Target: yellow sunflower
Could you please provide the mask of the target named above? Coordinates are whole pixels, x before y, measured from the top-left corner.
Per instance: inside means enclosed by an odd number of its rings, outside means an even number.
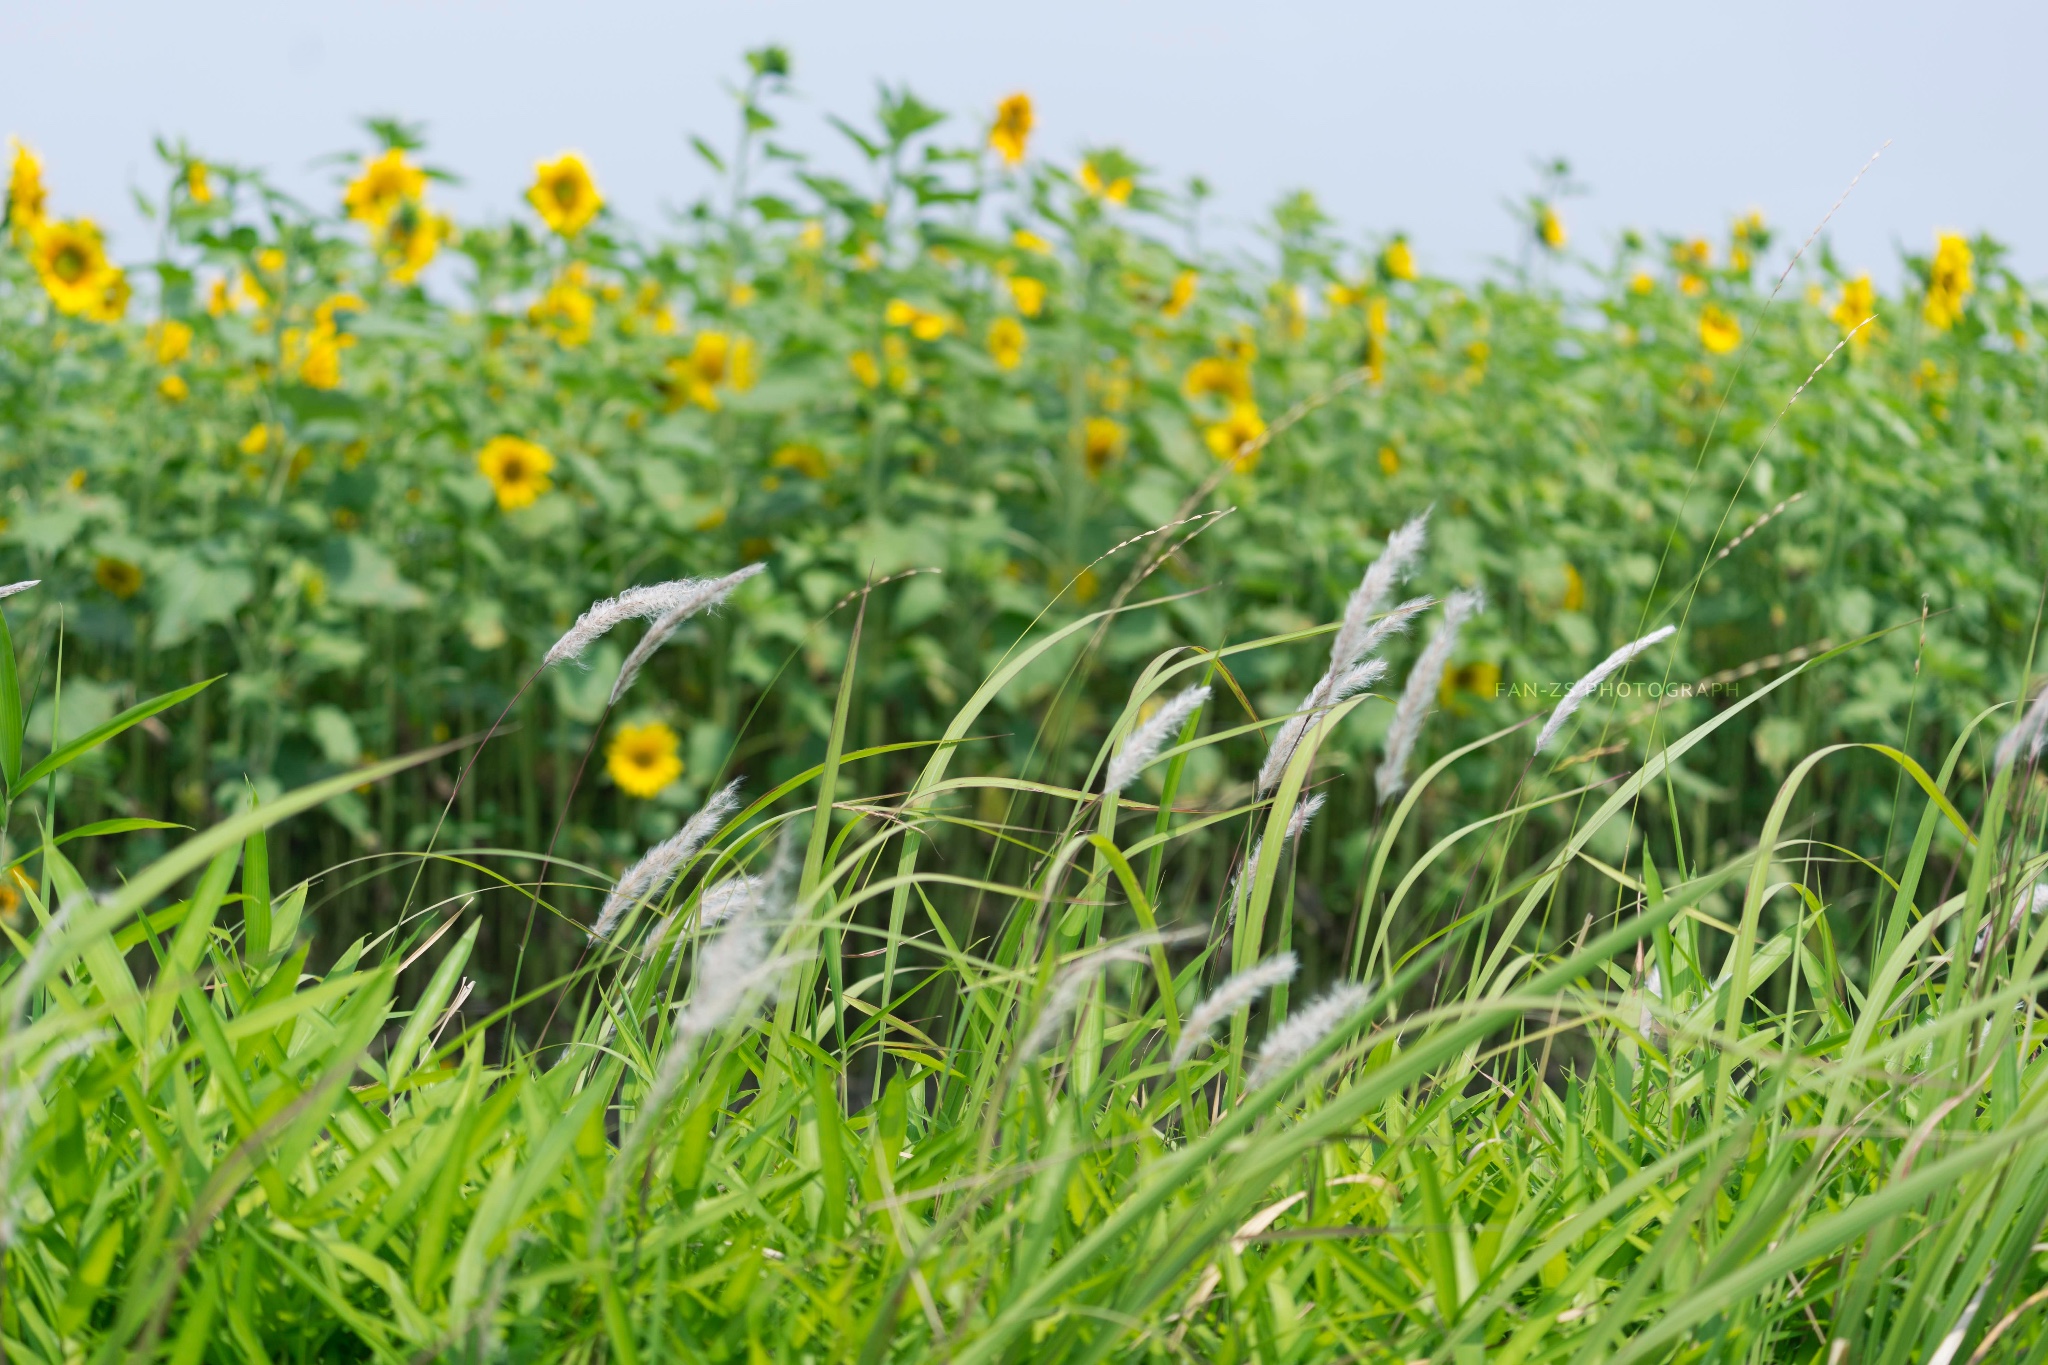
[[[1240,361],[1219,356],[1203,358],[1192,365],[1184,378],[1184,392],[1191,397],[1217,396],[1235,403],[1249,402],[1253,394],[1248,368]]]
[[[536,168],[536,180],[526,195],[548,227],[565,238],[580,232],[595,216],[604,202],[584,161],[575,152],[565,152],[553,161],[539,163]]]
[[[117,323],[124,319],[133,291],[124,270],[114,267],[109,272],[94,304],[83,314],[90,320],[103,323]]]
[[[1567,243],[1568,235],[1561,219],[1554,206],[1546,203],[1540,206],[1537,214],[1536,233],[1539,242],[1546,248],[1553,251],[1562,251]]]
[[[1119,206],[1127,204],[1134,190],[1134,183],[1130,176],[1118,176],[1106,181],[1092,158],[1083,162],[1079,174],[1080,184],[1089,195]]]
[[[908,328],[918,340],[933,341],[945,336],[952,326],[952,320],[944,314],[917,307],[898,297],[887,304],[884,316],[885,322],[891,326]]]
[[[1710,304],[1703,309],[1699,321],[1700,341],[1707,351],[1716,355],[1728,354],[1739,345],[1742,335],[1739,321],[1718,307]]]
[[[1034,122],[1033,106],[1029,96],[1020,92],[1002,101],[998,108],[996,119],[989,135],[989,145],[999,153],[1006,165],[1015,166],[1025,159],[1028,141]]]
[[[621,725],[605,749],[608,773],[621,790],[631,796],[642,799],[653,798],[683,774],[684,764],[679,753],[679,738],[674,730],[660,721],[637,725]]]
[[[508,511],[529,506],[552,487],[548,474],[554,466],[554,457],[540,445],[517,437],[501,435],[491,439],[478,454],[478,468],[493,486],[500,509]]]
[[[7,224],[29,232],[39,225],[43,219],[47,197],[41,160],[25,145],[18,140],[12,140],[13,152],[8,188],[5,217]]]
[[[1091,474],[1098,474],[1124,452],[1128,442],[1128,432],[1122,423],[1107,417],[1098,416],[1089,418],[1083,428],[1083,451],[1085,464]]]
[[[990,326],[987,336],[987,348],[990,356],[999,369],[1014,370],[1021,362],[1028,343],[1027,332],[1014,317],[1000,316]]]
[[[95,563],[94,578],[97,585],[117,599],[126,600],[133,597],[143,586],[144,576],[140,567],[129,561],[115,557],[102,556]]]
[[[1017,275],[1009,277],[1007,282],[1009,290],[1018,310],[1028,317],[1038,317],[1043,310],[1047,294],[1047,288],[1044,282],[1029,276]]]
[[[350,217],[374,228],[383,228],[405,203],[419,199],[425,190],[425,173],[398,148],[390,148],[378,157],[366,159],[358,177],[345,188],[344,203]]]
[[[1928,324],[1939,330],[1948,330],[1961,318],[1964,300],[1974,289],[1972,274],[1973,254],[1966,240],[1958,234],[1944,233],[1939,236],[1936,254],[1930,268],[1924,315]]]
[[[177,363],[188,354],[193,337],[192,327],[177,319],[165,319],[151,326],[145,334],[145,342],[157,364],[167,366]]]
[[[752,343],[743,337],[736,339],[723,332],[707,331],[697,335],[687,356],[673,357],[666,365],[672,392],[679,401],[691,402],[708,411],[717,411],[721,405],[717,390],[722,386],[741,392],[752,386],[753,376]]]
[[[529,318],[549,332],[559,344],[567,348],[579,347],[587,342],[592,334],[596,303],[592,294],[584,287],[588,276],[579,262],[572,265],[550,285],[547,291],[529,310]]]
[[[1874,315],[1875,297],[1871,278],[1866,274],[1844,281],[1839,301],[1831,313],[1832,320],[1846,331],[1855,328]],[[1855,333],[1854,345],[1866,344],[1875,328],[1874,324]]]
[[[194,160],[185,164],[184,185],[188,197],[193,203],[202,205],[210,203],[214,197],[209,168],[204,162]]]
[[[1055,253],[1051,243],[1045,238],[1028,230],[1019,228],[1013,232],[1013,244],[1021,250],[1028,251],[1034,254],[1049,256]]]
[[[411,284],[423,269],[432,262],[449,233],[450,224],[417,202],[409,200],[392,218],[382,233],[382,251],[394,282]]]
[[[157,393],[167,401],[173,403],[183,402],[189,395],[189,383],[180,375],[172,371],[164,375],[157,384]]]
[[[783,446],[772,455],[770,461],[771,467],[792,470],[814,480],[822,480],[828,477],[831,471],[831,463],[829,457],[814,445],[794,443]]]
[[[1228,417],[1207,427],[1204,432],[1205,441],[1216,459],[1233,461],[1239,472],[1250,472],[1258,462],[1259,450],[1245,451],[1246,446],[1265,434],[1266,426],[1255,404],[1248,402],[1233,404]]]
[[[1418,277],[1411,247],[1405,238],[1396,236],[1382,252],[1379,261],[1380,274],[1387,280],[1412,281]]]
[[[54,306],[64,314],[92,316],[104,308],[117,271],[107,259],[98,229],[89,219],[37,222],[32,235],[34,264],[43,285]]]
[[[1197,292],[1199,277],[1194,270],[1183,270],[1176,275],[1166,301],[1162,306],[1162,313],[1170,319],[1180,317],[1192,302]]]

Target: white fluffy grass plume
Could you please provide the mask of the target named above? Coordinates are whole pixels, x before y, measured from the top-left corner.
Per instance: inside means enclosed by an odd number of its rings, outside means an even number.
[[[626,659],[611,692],[609,704],[614,705],[631,685],[645,664],[685,620],[722,602],[739,585],[762,571],[766,566],[757,562],[716,580],[699,580],[693,591],[679,595],[667,611],[657,618]]]
[[[1256,1089],[1306,1055],[1338,1028],[1354,1016],[1367,1002],[1371,993],[1362,985],[1347,982],[1334,987],[1293,1016],[1268,1036],[1258,1052],[1255,1065],[1246,1082],[1248,1088]]]
[[[1538,736],[1535,747],[1537,752],[1543,752],[1550,747],[1575,711],[1612,675],[1647,650],[1675,633],[1676,626],[1666,625],[1616,650],[1574,684],[1560,701]]]
[[[1406,787],[1406,769],[1422,727],[1430,711],[1464,622],[1485,609],[1484,592],[1474,589],[1453,593],[1445,603],[1443,617],[1410,671],[1387,732],[1383,760],[1375,776],[1378,799],[1383,803]]]
[[[600,600],[587,609],[547,652],[543,666],[578,660],[589,647],[616,626],[633,619],[659,620],[680,609],[693,612],[722,599],[739,583],[763,570],[764,565],[754,564],[718,579],[687,578],[630,588],[614,597]]]
[[[599,917],[588,932],[592,941],[608,937],[632,904],[659,896],[676,874],[739,806],[738,792],[741,782],[737,779],[719,791],[671,837],[656,845],[621,876],[604,903]]]
[[[1178,1069],[1188,1061],[1222,1021],[1275,987],[1292,980],[1298,971],[1298,960],[1293,952],[1282,952],[1227,978],[1189,1014],[1171,1060],[1172,1067]]]
[[[1193,686],[1182,691],[1159,707],[1154,714],[1131,731],[1122,747],[1108,765],[1104,785],[1105,797],[1114,797],[1140,774],[1181,730],[1190,716],[1204,703],[1211,693],[1209,686]]]

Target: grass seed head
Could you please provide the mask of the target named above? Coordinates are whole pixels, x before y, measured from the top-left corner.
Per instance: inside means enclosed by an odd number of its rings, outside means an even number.
[[[1560,701],[1540,733],[1535,746],[1537,753],[1549,748],[1574,712],[1611,676],[1654,645],[1673,635],[1677,627],[1668,624],[1616,650],[1572,686]]]
[[[1104,789],[1106,797],[1115,797],[1148,766],[1180,731],[1188,719],[1209,697],[1211,690],[1208,686],[1194,686],[1183,690],[1161,706],[1153,715],[1130,733],[1121,749],[1108,765]]]
[[[1445,604],[1444,615],[1410,671],[1386,735],[1383,761],[1376,774],[1377,798],[1383,803],[1405,788],[1407,765],[1440,685],[1442,673],[1456,647],[1457,638],[1464,622],[1485,609],[1484,592],[1476,589],[1453,593]]]

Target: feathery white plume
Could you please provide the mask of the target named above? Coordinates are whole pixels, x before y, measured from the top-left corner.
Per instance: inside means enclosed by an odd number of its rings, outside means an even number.
[[[1256,792],[1262,794],[1278,785],[1287,765],[1310,725],[1321,719],[1336,704],[1369,687],[1386,673],[1387,666],[1384,660],[1367,659],[1334,680],[1326,675],[1304,699],[1298,713],[1283,724],[1268,752],[1257,777]]]
[[[1326,802],[1326,794],[1319,793],[1298,804],[1285,829],[1284,841],[1292,841],[1298,838]]]
[[[650,585],[636,586],[610,598],[600,600],[587,609],[546,654],[542,666],[580,659],[591,644],[615,627],[633,619],[658,620],[675,609],[696,602],[707,588],[724,580],[686,578]],[[761,571],[758,564],[740,571],[743,575]]]
[[[0,600],[40,585],[40,580],[26,580],[6,585],[0,587]]]
[[[2048,739],[2048,686],[2044,686],[2033,702],[2024,712],[2020,721],[2000,742],[1995,751],[1995,768],[2001,770],[2011,765],[2019,755],[2022,748],[2027,748],[2029,759],[2039,755]]]
[[[1338,675],[1371,652],[1374,646],[1366,640],[1373,627],[1371,619],[1382,611],[1396,588],[1409,575],[1427,543],[1427,524],[1430,513],[1427,509],[1391,534],[1382,554],[1368,568],[1347,602],[1341,625],[1332,643],[1328,675]]]
[[[736,780],[717,792],[672,836],[652,848],[622,875],[604,903],[599,917],[588,932],[592,941],[608,937],[628,909],[639,901],[659,896],[676,874],[739,806],[738,791],[742,780]]]
[[[699,903],[699,923],[705,927],[715,926],[755,907],[763,898],[767,883],[762,876],[741,874],[723,879],[703,891]]]
[[[1035,1056],[1049,1044],[1084,992],[1101,970],[1112,963],[1143,961],[1152,947],[1189,937],[1191,933],[1146,933],[1133,936],[1101,948],[1070,964],[1057,975],[1052,989],[1031,1028],[1017,1048],[1017,1061],[1024,1062]]]
[[[1247,1089],[1256,1089],[1303,1057],[1360,1010],[1371,994],[1363,985],[1347,982],[1334,987],[1270,1033],[1258,1051],[1256,1064],[1246,1081]]]
[[[1616,650],[1572,686],[1560,701],[1538,736],[1535,747],[1537,753],[1546,750],[1562,730],[1569,718],[1606,679],[1651,647],[1674,634],[1677,627],[1666,625]]]
[[[1171,1066],[1178,1070],[1199,1048],[1219,1023],[1274,987],[1292,980],[1298,969],[1298,960],[1293,952],[1282,952],[1226,979],[1190,1013],[1184,1025],[1181,1038],[1172,1055]]]
[[[1413,665],[1386,734],[1383,761],[1375,775],[1378,799],[1383,803],[1406,787],[1406,766],[1441,683],[1443,672],[1456,646],[1457,638],[1464,622],[1486,608],[1484,592],[1474,589],[1453,593],[1445,604],[1443,618]]]
[[[755,563],[716,580],[699,580],[693,592],[678,595],[672,606],[654,622],[625,660],[611,693],[608,704],[615,705],[653,654],[685,620],[720,603],[739,585],[764,570],[765,564]]]
[[[756,1006],[772,994],[777,978],[797,960],[789,955],[769,956],[768,926],[758,898],[740,906],[721,932],[704,945],[692,974],[689,1000],[677,1006],[673,1032],[653,1083],[640,1104],[632,1126],[622,1136],[619,1161],[614,1164],[606,1201],[614,1203],[674,1097],[701,1042],[744,1009]]]
[[[1141,773],[1179,732],[1189,717],[1211,694],[1209,686],[1194,686],[1183,690],[1158,708],[1153,715],[1129,733],[1121,749],[1108,764],[1104,787],[1105,798],[1115,796]]]
[[[1232,880],[1227,895],[1227,909],[1226,926],[1234,924],[1243,896],[1255,883],[1259,866],[1260,846],[1254,846],[1253,850]],[[1300,803],[1289,820],[1282,837],[1282,849],[1301,834],[1326,802],[1326,795],[1318,794]]]

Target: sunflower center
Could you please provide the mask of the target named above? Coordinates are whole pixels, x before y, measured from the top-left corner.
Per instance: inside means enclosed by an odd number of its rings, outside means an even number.
[[[578,187],[571,177],[561,177],[555,180],[552,189],[553,197],[562,208],[573,208],[580,198]]]
[[[76,282],[86,274],[86,263],[85,253],[75,247],[65,246],[57,252],[53,260],[53,272],[61,279],[68,283]]]
[[[524,460],[517,456],[507,456],[501,466],[501,474],[504,480],[509,483],[524,482],[528,477],[528,471]]]

